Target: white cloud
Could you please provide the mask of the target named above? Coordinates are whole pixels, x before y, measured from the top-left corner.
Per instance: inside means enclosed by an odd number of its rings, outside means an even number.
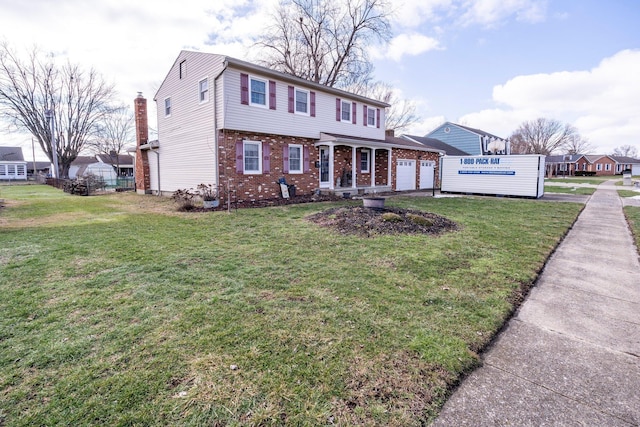
[[[374,59],[387,58],[399,62],[403,56],[408,55],[415,56],[428,51],[442,49],[439,43],[436,39],[415,33],[410,34],[402,34],[392,39],[384,53],[372,49],[371,56]]]
[[[532,23],[543,21],[545,19],[547,6],[547,0],[468,0],[463,3],[464,12],[459,21],[461,24],[466,26],[476,24],[486,27],[494,27],[498,26],[511,16],[515,16],[518,21]]]
[[[637,77],[640,73],[640,50],[624,50],[608,58],[603,59],[598,66],[590,70],[518,76],[493,89],[493,99],[504,107],[469,114],[461,118],[472,126],[507,136],[524,121],[542,117],[553,118],[572,124],[603,153],[611,152],[615,147],[625,144],[638,144],[640,140],[640,84]]]

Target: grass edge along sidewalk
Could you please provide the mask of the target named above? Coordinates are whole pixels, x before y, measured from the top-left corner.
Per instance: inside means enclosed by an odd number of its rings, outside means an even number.
[[[391,205],[436,213],[458,223],[460,230],[442,235],[346,236],[308,222],[305,216],[340,204],[327,203],[197,214],[177,213],[169,200],[128,194],[75,198],[43,186],[3,187],[7,207],[0,211],[0,398],[0,423],[7,426],[72,424],[217,425],[420,425],[435,415],[458,378],[478,364],[478,354],[506,320],[583,207],[573,203],[541,203],[529,200],[476,198],[392,198]]]

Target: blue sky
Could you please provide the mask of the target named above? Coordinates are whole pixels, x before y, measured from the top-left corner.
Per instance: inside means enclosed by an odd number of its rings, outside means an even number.
[[[422,135],[446,120],[472,126],[506,138],[524,121],[544,116],[573,124],[594,146],[593,153],[609,153],[616,147],[626,144],[640,145],[640,0],[394,0],[393,39],[389,45],[370,47],[378,79],[394,84],[401,97],[414,101],[421,120],[408,133]],[[97,70],[115,84],[123,103],[130,105],[139,90],[150,100],[181,49],[191,49],[251,59],[250,44],[262,31],[277,0],[165,0],[133,2],[129,0],[29,0],[0,0],[0,38],[23,50],[35,44],[59,57]],[[0,145],[22,145],[30,149],[30,136],[0,133]]]

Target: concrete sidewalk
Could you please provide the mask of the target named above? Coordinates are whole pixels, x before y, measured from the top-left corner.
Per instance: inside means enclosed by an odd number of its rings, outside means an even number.
[[[434,426],[640,426],[640,265],[637,251],[622,212],[622,204],[614,188],[602,185],[591,197],[576,223],[549,261],[526,301],[483,357],[483,366],[466,378],[445,405]]]

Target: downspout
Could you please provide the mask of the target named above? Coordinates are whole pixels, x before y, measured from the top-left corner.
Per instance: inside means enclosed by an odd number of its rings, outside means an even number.
[[[218,112],[217,103],[217,95],[216,91],[218,79],[228,67],[228,62],[225,60],[223,63],[223,67],[221,71],[214,77],[213,82],[213,94],[214,116],[214,155],[215,159],[214,170],[214,174],[216,182],[216,188],[219,189],[220,188],[219,165],[220,161],[219,154],[219,149],[217,112]],[[229,210],[230,212],[230,206],[228,206]]]
[[[157,161],[157,169],[158,189],[158,194],[156,195],[160,196],[162,195],[161,190],[161,184],[160,180],[161,178],[160,169],[159,152],[159,148],[156,150],[151,149],[150,151],[154,153],[156,155]]]

